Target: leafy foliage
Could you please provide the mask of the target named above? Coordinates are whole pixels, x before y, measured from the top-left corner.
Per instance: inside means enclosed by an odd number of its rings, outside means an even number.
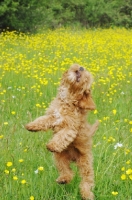
[[[44,0],[46,1],[40,0],[2,0],[0,4],[0,28],[2,29],[7,27],[18,30],[25,31],[34,31],[40,27],[45,26],[49,28],[56,28],[60,26],[74,25],[78,24],[87,28],[92,27],[102,27],[119,26],[132,27],[132,9],[131,0],[115,0],[111,1],[107,0],[81,0],[83,1],[77,0],[76,1],[72,0],[67,1],[65,0]]]

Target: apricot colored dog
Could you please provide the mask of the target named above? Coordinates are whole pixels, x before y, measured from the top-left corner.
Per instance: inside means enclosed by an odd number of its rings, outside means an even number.
[[[40,131],[45,131],[49,129],[53,129],[53,137],[46,146],[48,150],[54,153],[55,161],[60,175],[56,181],[61,184],[69,183],[73,177],[73,173],[70,167],[70,164],[72,161],[76,163],[79,169],[82,179],[80,185],[80,190],[82,198],[85,199],[93,200],[94,196],[92,190],[94,183],[93,159],[92,154],[92,137],[94,133],[97,129],[99,124],[97,120],[93,125],[88,124],[87,119],[87,111],[95,109],[95,105],[92,97],[90,88],[93,80],[91,74],[85,69],[77,64],[75,64],[70,67],[70,69],[64,73],[61,82],[58,92],[57,96],[51,103],[47,110],[45,115],[40,117],[26,125],[26,129],[33,132]]]

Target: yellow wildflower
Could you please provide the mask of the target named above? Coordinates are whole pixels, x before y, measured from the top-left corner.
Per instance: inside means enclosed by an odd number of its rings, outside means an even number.
[[[21,184],[26,184],[27,183],[25,179],[24,178],[21,182]]]
[[[17,176],[13,176],[13,180],[18,180],[18,177]]]
[[[33,200],[35,199],[34,196],[29,196],[31,197],[28,199]]]
[[[6,166],[7,164],[7,167],[10,167],[14,164],[11,162],[7,162]]]
[[[7,174],[9,174],[9,170],[5,170],[3,171]]]
[[[14,111],[12,111],[11,114],[14,115],[17,113]]]
[[[126,163],[126,164],[130,164],[131,162],[129,159]]]
[[[99,112],[96,110],[94,110],[94,114],[97,114]]]
[[[113,191],[112,194],[113,195],[115,196],[118,195],[118,192]]]
[[[0,139],[3,139],[4,135],[0,135]]]
[[[112,111],[115,116],[117,112],[117,111],[115,109]]]
[[[16,172],[16,169],[14,168],[10,171],[15,172]]]
[[[126,175],[124,174],[122,174],[121,177],[122,180],[125,180],[126,179]]]
[[[38,168],[39,171],[43,171],[45,169],[41,166],[39,167]]]
[[[132,174],[132,169],[128,169],[126,172],[127,176],[128,175]]]
[[[4,125],[8,125],[8,122],[4,122]]]
[[[121,171],[125,171],[125,167],[123,167],[122,166]]]
[[[19,159],[20,164],[21,163],[25,161],[23,159]]]

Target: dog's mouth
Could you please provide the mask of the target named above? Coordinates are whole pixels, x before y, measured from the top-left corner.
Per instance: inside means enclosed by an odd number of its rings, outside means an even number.
[[[78,70],[74,73],[76,73],[76,82],[80,82],[81,75],[79,71]]]
[[[76,82],[80,82],[81,75],[81,71],[84,71],[84,68],[82,67],[80,67],[79,70],[77,70],[75,71],[76,75]]]

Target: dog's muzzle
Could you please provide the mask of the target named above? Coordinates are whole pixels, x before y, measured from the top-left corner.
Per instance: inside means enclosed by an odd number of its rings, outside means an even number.
[[[84,68],[82,67],[80,67],[79,70],[76,71],[76,81],[79,82],[80,82],[81,74],[82,71],[84,71]]]

